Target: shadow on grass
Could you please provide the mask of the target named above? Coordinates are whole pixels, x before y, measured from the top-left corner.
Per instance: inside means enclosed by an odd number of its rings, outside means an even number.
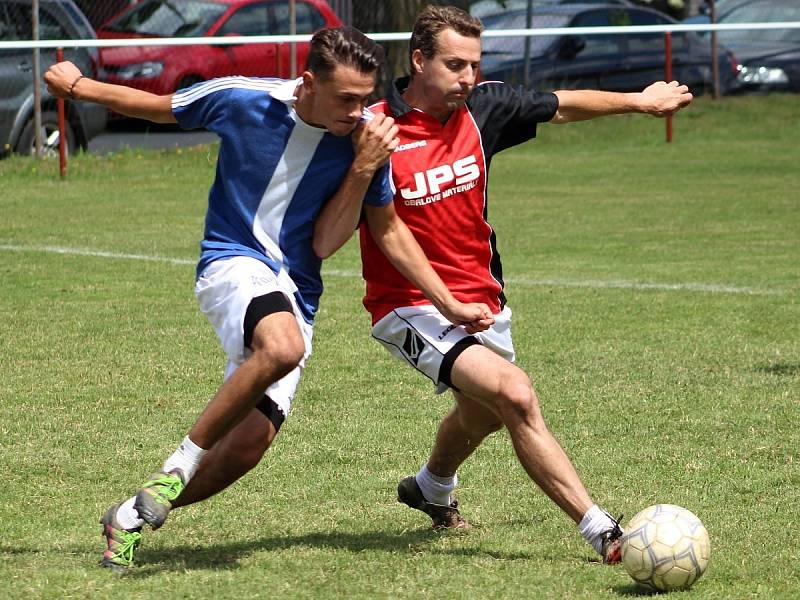
[[[621,596],[645,597],[649,596],[660,595],[661,593],[656,591],[647,589],[643,587],[632,584],[622,585],[612,587],[613,592]]]
[[[756,371],[772,375],[785,376],[792,376],[800,374],[800,363],[773,363],[766,365],[760,365],[755,368]]]
[[[476,548],[443,548],[431,545],[444,537],[458,538],[465,534],[456,532],[439,533],[426,529],[409,531],[394,534],[381,531],[359,534],[330,532],[312,533],[301,535],[275,536],[244,542],[235,542],[201,546],[191,545],[149,550],[145,547],[138,549],[136,556],[138,566],[125,576],[144,578],[167,572],[191,569],[238,569],[241,561],[258,552],[277,552],[305,547],[312,549],[340,550],[358,553],[365,551],[379,551],[391,553],[417,553],[422,550],[432,555],[443,555],[473,557],[480,556],[503,560],[530,560],[536,556],[526,553],[512,553]]]

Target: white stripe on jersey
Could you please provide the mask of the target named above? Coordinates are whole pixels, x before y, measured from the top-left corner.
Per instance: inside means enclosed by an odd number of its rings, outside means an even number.
[[[297,118],[282,155],[274,170],[258,207],[253,224],[253,234],[265,249],[266,254],[284,265],[284,257],[279,245],[281,231],[284,217],[308,166],[314,157],[316,149],[326,130],[306,125],[301,119]]]
[[[269,93],[278,89],[287,82],[287,80],[274,78],[264,79],[256,79],[238,76],[233,76],[214,79],[196,86],[184,92],[174,94],[172,98],[172,109],[186,106],[197,100],[214,92],[225,89],[236,88],[250,89],[262,91]]]
[[[371,111],[367,108],[365,107],[362,111],[362,115],[361,119],[365,122],[369,122],[377,115]]]

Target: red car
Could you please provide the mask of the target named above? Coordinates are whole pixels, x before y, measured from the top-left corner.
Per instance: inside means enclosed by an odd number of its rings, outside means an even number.
[[[101,50],[102,78],[106,81],[143,89],[159,94],[169,94],[197,82],[228,75],[291,77],[295,75],[290,72],[291,59],[289,42],[264,44],[212,46],[147,46],[124,48],[106,48]],[[141,0],[97,29],[97,38],[210,37],[289,34],[289,0]],[[296,0],[296,30],[298,34],[310,34],[321,28],[342,25],[341,21],[324,0]],[[308,53],[308,43],[296,43],[297,69],[301,71]]]

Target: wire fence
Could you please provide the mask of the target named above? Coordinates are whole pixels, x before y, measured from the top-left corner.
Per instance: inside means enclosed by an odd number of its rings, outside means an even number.
[[[367,20],[350,0],[322,2],[318,0],[274,1],[248,4],[234,12],[227,4],[201,0],[179,4],[144,0],[132,8],[130,0],[79,1],[82,13],[71,0],[1,0],[0,5],[0,155],[14,151],[29,153],[39,144],[53,152],[59,139],[56,102],[42,89],[41,76],[35,77],[37,59],[40,74],[56,61],[56,50],[63,47],[65,59],[73,61],[84,73],[99,79],[166,95],[201,80],[228,75],[293,77],[303,68],[311,33],[320,27],[342,23],[359,19],[385,23],[392,13],[390,3],[370,3],[373,12]],[[670,32],[675,78],[700,91],[710,89],[719,73],[726,91],[737,86],[736,58],[724,49],[715,55],[708,34],[724,36],[728,32],[745,32],[751,37],[765,32],[768,41],[800,41],[800,21],[717,24],[682,24],[663,19],[655,24],[642,24],[621,8],[604,21],[595,19],[583,26],[576,20],[568,28],[563,11],[538,11],[530,27],[525,27],[524,11],[508,11],[485,16],[483,69],[485,77],[545,89],[580,87],[632,91],[644,87],[641,83],[664,78],[664,35]],[[101,107],[71,102],[65,107],[67,149],[85,148],[90,138],[104,129],[108,115]],[[389,57],[377,89],[381,91],[390,79],[406,71],[408,31],[367,33],[386,46]],[[604,57],[628,76],[573,77],[568,70],[586,56]],[[752,78],[780,78],[782,74],[769,72],[748,74]],[[33,13],[38,3],[38,32]]]

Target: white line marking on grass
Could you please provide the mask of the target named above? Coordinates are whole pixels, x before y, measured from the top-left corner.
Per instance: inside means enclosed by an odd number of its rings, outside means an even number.
[[[4,244],[0,244],[0,250],[15,252],[34,252],[78,256],[82,256],[117,259],[134,260],[182,265],[191,265],[196,264],[196,260],[173,258],[148,255],[143,255],[90,250],[86,249],[70,248],[50,246],[24,246]]]
[[[506,277],[507,284],[531,287],[567,287],[593,289],[618,289],[697,292],[704,293],[754,295],[782,295],[788,293],[784,290],[743,287],[720,284],[688,283],[669,284],[663,283],[649,283],[618,280],[579,280],[557,279],[534,279],[527,277]],[[157,262],[178,265],[195,265],[197,260],[124,253],[119,253],[86,249],[51,246],[26,246],[7,244],[0,244],[0,251],[19,252],[34,252],[78,256]],[[347,278],[361,278],[361,273],[356,271],[333,269],[323,269],[323,276]]]

